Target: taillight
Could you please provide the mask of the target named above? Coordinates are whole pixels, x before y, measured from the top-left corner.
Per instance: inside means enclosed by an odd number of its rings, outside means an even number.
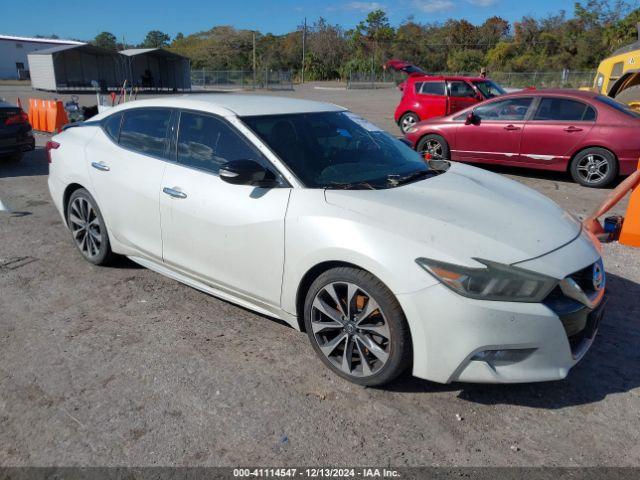
[[[60,143],[53,141],[47,141],[46,146],[45,144],[45,149],[47,156],[48,163],[52,163],[51,152],[51,150],[60,148]]]
[[[9,117],[4,121],[5,125],[19,124],[28,123],[28,115],[22,111],[21,111],[17,114]]]

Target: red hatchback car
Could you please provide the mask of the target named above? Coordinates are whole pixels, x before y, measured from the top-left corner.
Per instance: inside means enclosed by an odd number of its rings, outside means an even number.
[[[458,161],[498,164],[559,171],[569,171],[576,182],[589,187],[603,187],[609,185],[619,175],[628,175],[636,169],[640,155],[640,114],[608,97],[593,92],[572,90],[541,90],[518,92],[490,100],[452,115],[419,123],[410,128],[405,137],[417,151],[430,153],[434,157],[447,158]]]
[[[402,132],[404,133],[419,121],[451,114],[490,98],[507,93],[502,88],[490,80],[482,77],[446,76],[430,76],[423,74],[411,73],[402,86],[403,96],[396,109],[394,117]]]

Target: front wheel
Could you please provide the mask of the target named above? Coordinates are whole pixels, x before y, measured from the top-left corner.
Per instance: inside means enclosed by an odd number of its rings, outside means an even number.
[[[605,187],[612,183],[618,174],[618,164],[614,155],[608,150],[601,148],[588,148],[578,153],[574,158],[570,167],[570,172],[574,180],[578,183],[586,187],[599,188]]]
[[[423,156],[427,153],[429,153],[433,159],[450,159],[450,149],[448,144],[442,136],[433,134],[430,134],[423,137],[418,143],[416,149],[421,156]]]
[[[340,376],[360,385],[379,386],[391,381],[400,375],[410,364],[412,355],[409,329],[401,308],[392,292],[378,279],[368,272],[354,268],[341,267],[332,269],[320,275],[312,284],[306,297],[304,312],[305,327],[313,348],[327,367]]]
[[[86,260],[96,265],[103,265],[109,263],[114,257],[110,247],[109,238],[104,220],[95,200],[86,189],[81,188],[72,193],[67,203],[67,223],[72,235],[75,245]]]

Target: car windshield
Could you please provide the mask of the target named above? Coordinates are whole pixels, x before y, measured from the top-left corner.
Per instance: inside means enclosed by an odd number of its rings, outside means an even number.
[[[396,138],[367,121],[350,112],[319,112],[294,114],[244,117],[243,122],[263,140],[308,188],[336,188],[369,189],[392,188],[411,181],[419,180],[436,174],[418,153]]]
[[[473,83],[481,92],[485,98],[492,98],[496,96],[502,95],[506,93],[504,89],[492,81],[488,80],[483,81],[474,81]]]
[[[594,98],[599,101],[606,104],[623,113],[629,116],[636,118],[640,118],[640,113],[631,109],[631,108],[624,104],[617,101],[610,97],[602,95],[598,95]]]

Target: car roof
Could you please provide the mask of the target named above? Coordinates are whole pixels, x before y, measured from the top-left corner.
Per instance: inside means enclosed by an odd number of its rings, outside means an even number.
[[[17,108],[17,106],[13,104],[11,104],[5,101],[1,100],[0,101],[0,108]]]
[[[509,93],[506,95],[511,96],[554,96],[573,97],[571,98],[586,100],[595,98],[598,94],[597,92],[582,90],[553,88],[555,89],[527,89]]]
[[[486,81],[490,80],[489,78],[470,76],[463,76],[425,75],[414,75],[409,78],[413,81],[445,81],[450,80],[473,81]]]
[[[254,116],[305,113],[345,111],[344,107],[332,104],[307,100],[265,95],[225,93],[226,94],[188,94],[177,96],[156,97],[151,99],[137,100],[125,103],[106,111],[95,118],[99,119],[116,111],[132,108],[147,107],[165,107],[190,109],[203,111],[223,116]]]

